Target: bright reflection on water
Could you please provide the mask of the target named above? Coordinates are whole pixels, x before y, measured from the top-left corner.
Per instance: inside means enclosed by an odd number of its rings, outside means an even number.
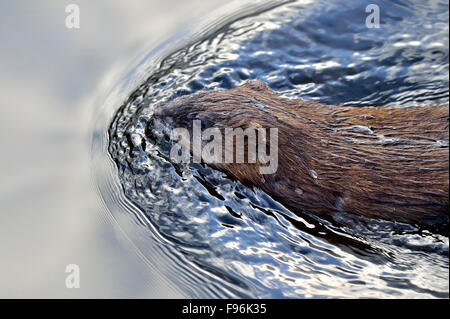
[[[106,148],[114,164],[98,176],[99,187],[106,203],[149,264],[158,269],[187,295],[204,297],[225,296],[254,297],[448,297],[448,237],[412,226],[360,219],[346,214],[331,224],[308,214],[297,216],[257,189],[250,189],[205,166],[194,164],[180,166],[169,162],[169,141],[153,126],[152,113],[154,104],[198,91],[234,87],[250,79],[261,79],[286,96],[317,100],[330,104],[408,106],[422,104],[435,105],[448,103],[448,1],[381,2],[381,28],[369,29],[364,25],[366,1],[317,1],[309,3],[302,1],[273,7],[255,6],[251,14],[228,17],[207,31],[188,38],[180,49],[151,54],[141,63],[146,66],[146,79],[116,112],[108,129],[108,140],[102,138],[99,130],[93,144]]]

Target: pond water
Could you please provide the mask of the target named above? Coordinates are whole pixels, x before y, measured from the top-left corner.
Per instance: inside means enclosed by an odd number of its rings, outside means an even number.
[[[157,45],[183,30],[191,30],[201,18],[224,3],[220,0],[163,0],[53,1],[1,0],[0,5],[0,142],[1,150],[0,167],[0,298],[65,298],[92,297],[103,298],[182,297],[182,292],[143,262],[132,243],[122,233],[116,222],[110,220],[106,209],[96,191],[96,184],[92,176],[91,146],[93,124],[101,106],[111,89],[137,60]],[[70,3],[78,4],[80,11],[80,29],[69,29],[65,26],[66,6]],[[67,264],[77,264],[80,270],[80,289],[67,289],[65,282],[67,277],[66,268]]]

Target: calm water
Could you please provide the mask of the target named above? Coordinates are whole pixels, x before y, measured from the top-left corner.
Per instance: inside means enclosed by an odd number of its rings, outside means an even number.
[[[162,135],[152,124],[153,105],[178,97],[205,90],[232,88],[250,79],[260,79],[285,96],[316,100],[326,104],[411,106],[448,104],[448,1],[380,1],[381,28],[369,29],[365,25],[367,1],[319,1],[261,2],[257,4],[228,7],[221,16],[205,21],[197,30],[169,40],[148,54],[117,86],[106,101],[93,132],[92,152],[93,168],[99,192],[110,213],[136,248],[136,252],[149,266],[181,290],[184,295],[194,297],[426,297],[449,298],[449,259],[448,232],[418,229],[412,226],[357,218],[349,215],[328,223],[306,213],[298,217],[258,189],[250,189],[205,166],[193,164],[180,167],[169,161],[169,145],[159,140]]]
[[[113,86],[145,54],[157,45],[183,30],[191,30],[200,18],[223,4],[223,0],[139,0],[127,1],[117,0],[97,1],[81,0],[73,1],[80,7],[80,29],[67,29],[65,25],[65,6],[71,2],[48,0],[31,1],[23,0],[1,0],[0,5],[0,177],[0,298],[91,298],[105,298],[180,297],[186,295],[155,269],[146,264],[116,222],[112,219],[96,190],[97,183],[92,175],[91,147],[93,124]],[[67,264],[77,264],[80,268],[80,289],[68,289],[65,284]],[[114,111],[124,100],[118,99]]]

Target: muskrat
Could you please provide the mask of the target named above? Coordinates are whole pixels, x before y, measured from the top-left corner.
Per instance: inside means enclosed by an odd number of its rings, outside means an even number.
[[[273,174],[262,174],[259,169],[260,163],[213,163],[209,165],[246,184],[258,187],[294,212],[307,212],[324,216],[341,212],[346,212],[366,217],[413,224],[448,223],[449,170],[449,115],[448,106],[427,106],[400,108],[390,107],[359,107],[328,105],[301,99],[292,99],[281,97],[266,84],[258,80],[252,80],[241,86],[226,90],[216,90],[183,97],[155,106],[154,115],[156,120],[164,122],[166,126],[172,128],[183,127],[192,132],[194,120],[200,120],[203,128],[216,127],[222,129],[229,127],[233,128],[266,127],[278,128],[278,168]]]

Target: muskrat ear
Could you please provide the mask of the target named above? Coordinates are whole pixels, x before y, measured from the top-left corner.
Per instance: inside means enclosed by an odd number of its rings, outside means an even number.
[[[265,91],[270,90],[269,86],[266,83],[259,80],[252,80],[248,81],[243,85],[242,86],[255,91]]]

